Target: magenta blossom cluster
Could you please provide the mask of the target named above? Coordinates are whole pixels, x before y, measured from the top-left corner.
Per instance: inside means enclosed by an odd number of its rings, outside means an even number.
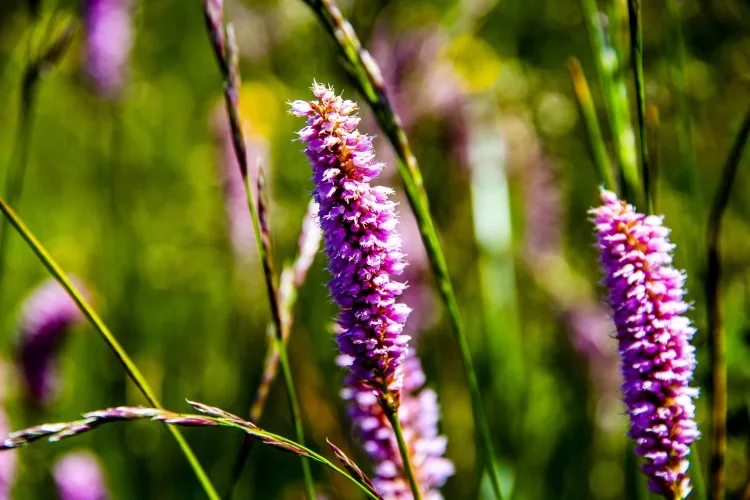
[[[438,434],[438,423],[440,412],[435,391],[423,387],[425,379],[419,359],[410,355],[402,366],[404,372],[403,387],[399,418],[417,481],[424,498],[430,500],[442,499],[439,489],[454,472],[454,467],[451,461],[443,457],[446,450],[447,440]],[[364,448],[375,464],[375,475],[372,481],[378,492],[387,500],[409,500],[413,498],[405,473],[395,436],[388,420],[379,404],[378,399],[372,388],[356,379],[350,373],[342,393],[344,399],[350,402],[349,412],[354,426],[363,442]]]
[[[401,250],[401,239],[396,230],[395,204],[388,199],[393,190],[386,187],[370,185],[370,181],[379,175],[384,165],[375,160],[371,137],[357,131],[360,118],[356,116],[357,104],[336,95],[331,88],[315,83],[312,91],[318,100],[293,102],[291,112],[297,116],[307,118],[307,125],[299,133],[299,138],[306,146],[305,152],[312,163],[315,201],[319,204],[318,217],[323,233],[332,279],[329,283],[331,294],[341,310],[338,322],[341,329],[337,339],[341,353],[351,357],[350,369],[353,379],[368,385],[397,405],[403,376],[399,368],[407,354],[409,337],[402,333],[410,308],[396,301],[406,286],[391,277],[401,274],[405,266]]]
[[[57,353],[65,340],[66,334],[71,326],[82,319],[79,309],[63,288],[55,281],[50,279],[34,290],[23,304],[18,329],[17,353],[21,367],[22,374],[30,396],[38,403],[46,403],[53,397],[57,389],[57,375],[56,371]]]
[[[86,71],[98,93],[104,98],[111,99],[119,97],[125,82],[125,75],[131,50],[132,42],[131,0],[85,0],[84,10],[86,31],[85,62]]]
[[[670,242],[661,217],[640,214],[630,205],[618,199],[614,193],[603,190],[601,194],[603,205],[591,211],[597,234],[600,254],[616,328],[623,379],[622,387],[631,425],[629,434],[636,442],[636,453],[646,460],[641,470],[649,477],[649,489],[668,498],[685,498],[692,489],[687,475],[689,447],[699,434],[695,420],[694,398],[698,395],[697,389],[690,387],[695,365],[695,349],[690,343],[694,330],[685,314],[689,307],[683,299],[685,275],[671,266],[673,246]]]
[[[107,500],[109,496],[101,467],[98,460],[92,453],[84,451],[66,453],[55,465],[53,473],[60,500]]]

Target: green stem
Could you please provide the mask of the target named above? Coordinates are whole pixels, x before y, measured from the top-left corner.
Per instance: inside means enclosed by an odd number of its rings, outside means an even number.
[[[364,50],[351,25],[345,20],[332,0],[304,0],[312,9],[335,40],[347,62],[351,66],[352,74],[371,108],[379,124],[394,148],[398,157],[398,170],[404,184],[407,197],[414,214],[437,283],[441,298],[447,310],[462,361],[472,403],[474,422],[484,454],[485,466],[490,477],[496,499],[502,499],[499,474],[495,465],[495,453],[488,422],[486,416],[466,335],[444,254],[429,208],[429,204],[418,162],[413,154],[406,134],[388,99],[379,69],[373,58]]]
[[[304,433],[300,408],[287,354],[286,344],[283,339],[276,337],[276,347],[279,353],[280,361],[285,382],[287,389],[290,409],[293,419],[295,430],[295,434],[299,443],[304,445]],[[309,465],[306,461],[302,461],[302,466],[305,479],[306,493],[308,499],[313,500],[316,498],[313,484],[312,475]]]
[[[355,484],[370,498],[375,500],[379,500],[377,496],[371,491],[349,474],[344,471],[322,456],[311,450],[304,445],[291,440],[279,435],[257,429],[252,429],[252,434],[255,434],[272,438],[297,447],[308,454],[302,457],[317,461],[322,464],[345,477]],[[236,428],[248,432],[248,429],[240,424],[222,419],[212,419],[218,422],[223,426]],[[202,415],[201,418],[211,418]],[[184,415],[189,417],[190,415]]]
[[[577,103],[582,116],[593,158],[599,176],[599,180],[607,190],[616,190],[616,186],[611,165],[604,141],[591,94],[583,69],[578,59],[571,57],[568,66],[574,86]]]
[[[728,206],[730,196],[744,148],[750,134],[750,110],[748,110],[728,158],[723,168],[721,182],[716,192],[708,222],[707,241],[707,280],[706,284],[710,367],[712,375],[711,382],[712,421],[713,429],[712,452],[710,466],[710,499],[715,500],[723,500],[725,491],[725,472],[727,395],[726,362],[726,346],[721,287],[720,237],[722,220]]]
[[[600,14],[597,7],[596,0],[581,0],[584,17],[592,49],[605,107],[608,117],[614,145],[615,155],[619,164],[622,182],[619,193],[620,197],[629,200],[640,207],[642,199],[642,191],[638,172],[637,157],[635,150],[635,138],[630,123],[626,84],[622,78],[618,78],[619,60],[617,52],[607,41],[607,34],[601,23]]]
[[[693,493],[694,500],[706,500],[707,497],[701,462],[697,444],[693,443],[690,448],[690,453],[689,457],[690,465],[689,469],[692,481]]]
[[[37,73],[27,69],[23,82],[21,94],[21,108],[19,116],[19,126],[15,144],[15,150],[11,157],[6,174],[4,192],[5,199],[13,206],[17,206],[21,198],[28,160],[34,110],[36,91],[38,79]],[[5,221],[0,221],[0,302],[2,298],[2,278],[5,274],[3,270],[8,244],[9,232],[8,234],[9,224]]]
[[[278,299],[278,290],[270,247],[270,233],[263,233],[259,219],[257,202],[253,194],[251,184],[252,180],[248,174],[248,163],[238,104],[239,80],[238,56],[233,33],[231,26],[226,29],[226,52],[223,57],[219,56],[219,65],[224,74],[224,95],[232,133],[232,140],[236,158],[242,176],[254,231],[256,246],[263,268],[270,310],[275,328],[276,342],[280,357],[292,420],[298,442],[304,445],[305,441],[301,413],[288,359],[286,343],[283,338],[283,327]],[[248,456],[251,442],[246,440],[238,458],[228,496],[231,496],[241,471]],[[302,467],[308,500],[314,500],[314,484],[309,465],[303,461]]]
[[[643,68],[643,43],[641,23],[641,5],[640,0],[628,0],[628,12],[630,31],[631,55],[631,64],[634,75],[640,145],[641,167],[641,173],[643,181],[643,192],[648,212],[653,214],[653,201],[652,197],[651,176],[647,139],[645,92]]]
[[[411,489],[414,500],[421,500],[422,497],[411,460],[410,454],[402,431],[397,409],[383,409],[394,431],[402,461],[404,470]]]
[[[670,73],[670,81],[675,99],[677,115],[676,133],[677,141],[677,148],[679,152],[680,173],[687,185],[688,191],[696,205],[700,205],[702,194],[698,178],[691,129],[691,118],[687,92],[687,83],[685,74],[686,58],[686,52],[683,34],[679,0],[666,0],[665,29],[667,36],[667,44]]]
[[[73,300],[84,315],[112,350],[125,369],[129,376],[143,394],[150,404],[157,408],[164,408],[143,375],[121,345],[103,322],[99,316],[72,283],[63,271],[19,217],[4,200],[0,198],[0,209],[11,224],[28,244],[43,264]],[[212,500],[219,500],[219,496],[205,472],[179,430],[169,427],[171,432],[191,466],[197,478],[201,484],[208,498]]]

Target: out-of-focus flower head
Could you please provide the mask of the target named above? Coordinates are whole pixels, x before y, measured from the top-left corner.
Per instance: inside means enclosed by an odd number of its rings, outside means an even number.
[[[49,279],[31,292],[23,304],[18,326],[17,354],[24,381],[30,396],[38,403],[45,404],[56,394],[58,384],[57,365],[57,355],[71,327],[82,319],[82,315],[74,302],[62,287],[56,281]],[[80,289],[86,289],[77,284]]]
[[[0,499],[5,500],[10,498],[10,493],[16,473],[17,457],[17,450],[8,450],[0,454]],[[0,435],[5,436],[9,434],[12,430],[7,416],[2,408],[0,408]]]
[[[108,99],[116,99],[121,95],[126,79],[127,68],[133,41],[132,20],[132,0],[84,0],[84,9],[86,36],[85,55],[85,68],[91,82],[101,97]]]
[[[404,364],[404,383],[399,418],[417,481],[425,499],[435,500],[442,499],[439,489],[455,471],[451,461],[443,457],[446,451],[447,439],[438,433],[438,424],[440,413],[436,392],[424,387],[425,378],[419,359],[411,354]],[[397,442],[391,426],[371,388],[356,380],[350,374],[341,395],[350,403],[349,412],[354,426],[363,442],[364,449],[375,464],[375,476],[372,481],[378,492],[387,500],[409,500],[413,498],[404,470]]]
[[[92,453],[87,451],[69,452],[56,462],[53,473],[60,500],[107,500],[109,497],[100,463]]]

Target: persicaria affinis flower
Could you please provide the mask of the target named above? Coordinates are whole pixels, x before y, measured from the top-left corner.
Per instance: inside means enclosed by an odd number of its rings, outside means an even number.
[[[88,451],[79,451],[66,454],[55,464],[53,473],[60,500],[105,500],[109,498],[103,474],[98,459]]]
[[[17,352],[23,376],[30,396],[39,403],[46,403],[55,393],[57,388],[56,357],[70,327],[83,318],[79,309],[63,288],[55,281],[50,279],[33,291],[23,305],[18,327],[18,339]]]
[[[442,499],[439,489],[454,472],[454,467],[451,461],[443,457],[446,450],[447,438],[438,434],[438,424],[440,413],[436,392],[424,387],[425,377],[418,358],[410,355],[402,366],[404,372],[403,387],[399,417],[411,462],[414,468],[417,481],[425,499],[435,500]],[[343,390],[343,397],[350,402],[350,415],[355,428],[363,442],[364,448],[375,464],[375,475],[372,481],[378,492],[387,500],[409,500],[413,498],[403,466],[396,439],[390,424],[371,388],[356,379],[350,374]]]
[[[685,314],[689,307],[683,299],[685,275],[672,267],[671,253],[674,247],[668,238],[669,230],[663,226],[662,217],[641,214],[610,191],[603,190],[601,194],[603,205],[591,211],[598,238],[598,247],[605,274],[604,282],[609,292],[609,300],[613,313],[622,365],[623,391],[631,426],[629,434],[636,442],[636,453],[646,460],[641,470],[649,477],[649,489],[668,498],[685,498],[692,489],[687,475],[689,447],[699,434],[695,420],[694,398],[698,395],[697,389],[690,387],[695,365],[695,349],[690,343],[694,330]]]
[[[111,99],[119,97],[125,82],[127,66],[132,44],[131,0],[86,0],[84,7],[86,34],[85,63],[86,71],[98,93],[104,98]]]
[[[314,199],[319,205],[318,217],[324,235],[325,251],[329,259],[329,269],[333,277],[329,284],[332,295],[341,310],[338,323],[342,331],[337,338],[341,353],[351,358],[350,370],[354,380],[360,381],[388,399],[390,404],[397,405],[403,378],[401,367],[407,352],[409,336],[403,334],[404,324],[410,311],[409,307],[396,301],[406,285],[393,280],[392,276],[401,274],[405,266],[401,250],[401,240],[396,230],[397,222],[394,205],[389,199],[392,190],[386,187],[370,185],[370,181],[379,175],[384,165],[375,160],[371,137],[358,132],[357,104],[336,95],[332,89],[316,83],[312,89],[317,100],[293,102],[291,112],[307,119],[307,125],[299,133],[300,140],[306,145],[305,151],[313,167]]]

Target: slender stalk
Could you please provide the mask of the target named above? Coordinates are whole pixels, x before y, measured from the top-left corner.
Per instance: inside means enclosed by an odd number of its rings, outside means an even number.
[[[263,431],[255,430],[254,433],[259,434],[265,434],[265,436],[276,439],[280,441],[297,447],[305,452],[307,457],[322,464],[345,477],[354,483],[370,498],[377,500],[380,498],[350,475],[320,455],[308,448],[304,445],[272,433]],[[222,421],[220,425],[237,428],[247,432],[246,427],[237,423]]]
[[[641,11],[641,0],[628,0],[628,14],[630,30],[631,58],[631,64],[634,76],[640,145],[641,167],[641,174],[643,182],[644,195],[648,212],[653,214],[653,205],[651,181],[651,173],[649,165],[649,160],[647,136],[645,92],[643,68],[643,47]]]
[[[617,52],[608,41],[608,34],[595,0],[581,0],[582,7],[599,80],[612,134],[615,155],[619,164],[622,182],[619,193],[622,198],[632,200],[637,206],[644,200],[638,170],[635,138],[630,122],[629,106],[627,96],[627,89],[623,78],[618,76],[620,61]]]
[[[276,334],[276,345],[279,352],[285,382],[292,420],[295,428],[297,440],[303,445],[305,441],[301,413],[292,376],[282,330],[281,312],[278,301],[278,289],[272,261],[270,233],[266,219],[261,219],[258,212],[262,205],[256,205],[248,172],[247,155],[239,112],[239,92],[240,86],[239,55],[232,25],[223,26],[223,7],[220,0],[204,0],[204,10],[209,36],[224,82],[224,94],[232,135],[232,141],[238,165],[243,179],[254,231],[256,245],[263,267],[269,303]],[[302,466],[308,500],[314,500],[314,484],[309,465],[303,461]],[[241,470],[249,451],[250,443],[245,440],[235,471]],[[230,496],[236,482],[234,480],[227,495]],[[261,184],[264,180],[260,175],[258,180]]]
[[[659,180],[660,174],[660,154],[659,150],[660,142],[659,132],[660,122],[659,109],[654,105],[648,105],[647,110],[646,123],[649,148],[648,152],[650,175],[650,191],[648,195],[651,202],[652,209],[652,213],[659,213],[659,192],[660,184]]]
[[[422,496],[419,487],[411,460],[410,454],[402,430],[397,409],[384,408],[384,411],[394,431],[402,461],[404,470],[411,489],[414,500],[422,500]]]
[[[607,190],[616,190],[615,180],[612,172],[612,168],[603,138],[589,86],[581,65],[577,58],[571,58],[568,63],[568,67],[574,86],[576,99],[588,137],[588,141],[597,171],[599,175],[599,180]]]
[[[269,446],[295,455],[321,463],[355,483],[368,497],[377,500],[382,500],[375,490],[370,480],[353,461],[342,452],[339,448],[328,442],[337,457],[349,472],[344,471],[319,454],[302,445],[284,437],[264,430],[251,423],[223,410],[200,403],[189,401],[187,402],[202,414],[186,414],[173,412],[162,408],[151,408],[123,406],[84,413],[81,420],[55,423],[47,423],[12,433],[4,440],[0,442],[0,451],[23,447],[37,440],[46,439],[51,442],[55,442],[94,430],[102,425],[117,422],[141,420],[157,421],[168,426],[203,427],[220,426],[238,429]]]
[[[294,318],[293,312],[297,299],[298,291],[304,282],[310,267],[319,248],[321,239],[321,232],[314,219],[318,206],[311,200],[308,207],[299,237],[297,254],[292,266],[285,266],[281,274],[278,290],[279,298],[279,305],[281,309],[282,337],[284,343],[288,342],[290,336]],[[260,422],[271,387],[277,375],[280,358],[280,354],[275,342],[276,335],[274,326],[271,322],[267,329],[267,336],[270,340],[264,364],[261,380],[256,391],[256,395],[249,414],[250,421]],[[253,441],[248,437],[245,441],[241,450],[235,462],[227,498],[231,498],[253,445]]]
[[[690,449],[690,470],[693,496],[694,500],[707,500],[707,495],[702,466],[699,451],[697,445],[693,443]]]
[[[50,41],[44,41],[46,45],[40,55],[32,57],[31,50],[33,34],[37,24],[29,31],[27,57],[30,58],[23,75],[20,96],[19,124],[13,152],[6,171],[4,191],[3,196],[11,206],[18,207],[22,195],[28,162],[38,86],[44,73],[57,63],[65,53],[72,39],[76,26],[75,21],[69,21],[61,31]],[[8,234],[9,224],[0,219],[0,302],[2,298],[2,280],[9,235]]]
[[[295,433],[300,444],[304,445],[304,433],[299,404],[296,396],[296,392],[288,358],[286,346],[283,340],[279,336],[276,339],[276,347],[279,353],[281,366],[285,383],[288,389],[289,397],[289,404],[292,415],[294,416],[293,421],[295,429]],[[309,500],[315,500],[315,495],[313,482],[309,464],[303,462],[303,472],[305,476],[306,495]]]
[[[687,93],[687,83],[685,74],[686,58],[686,52],[683,34],[679,0],[668,0],[664,3],[666,8],[665,19],[665,31],[667,35],[667,45],[669,55],[670,81],[676,105],[677,119],[676,136],[681,168],[681,175],[685,175],[687,186],[693,200],[699,204],[702,195],[698,178],[692,138],[691,119]]]
[[[432,218],[420,168],[416,158],[413,154],[406,134],[399,119],[389,101],[380,70],[373,58],[362,46],[351,24],[345,20],[333,0],[303,0],[312,9],[328,32],[334,39],[351,70],[351,74],[372,110],[380,126],[396,151],[398,158],[398,169],[403,182],[409,203],[414,213],[442,300],[447,310],[464,368],[472,403],[474,421],[479,440],[483,449],[485,463],[496,498],[502,499],[499,476],[495,464],[495,452],[464,327],[442,247]]]
[[[28,244],[43,264],[66,291],[84,315],[112,350],[132,380],[150,404],[157,408],[163,408],[159,400],[143,375],[124,349],[99,316],[76,288],[63,271],[19,217],[4,200],[0,198],[0,209],[11,224]],[[178,430],[170,428],[171,432],[178,443],[209,499],[214,500],[219,500],[219,496],[186,440]]]
[[[711,375],[711,395],[713,434],[710,467],[710,499],[715,500],[723,500],[725,492],[725,470],[727,391],[726,366],[726,343],[724,325],[722,292],[721,287],[720,237],[722,220],[727,208],[731,192],[745,145],[750,135],[750,110],[748,110],[730,153],[723,168],[721,181],[714,198],[709,218],[706,242],[707,248],[707,281],[706,285],[708,321],[709,352]]]

